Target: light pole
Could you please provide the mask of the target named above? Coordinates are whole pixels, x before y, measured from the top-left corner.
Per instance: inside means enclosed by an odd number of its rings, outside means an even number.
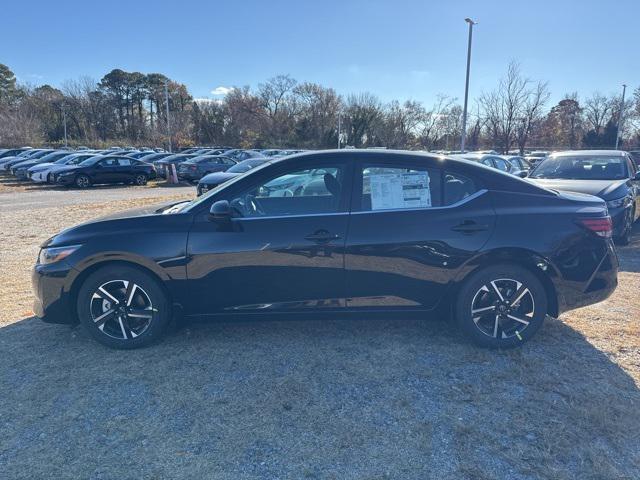
[[[64,136],[65,148],[68,148],[67,133],[67,128],[66,111],[63,105],[62,110],[63,116]]]
[[[622,130],[622,124],[624,119],[623,115],[625,103],[626,84],[623,84],[623,89],[619,114],[617,125],[616,137],[615,148],[617,151],[619,144],[620,134]]]
[[[473,20],[469,18],[465,18],[465,22],[467,22],[469,26],[468,33],[468,46],[467,57],[466,72],[465,91],[464,98],[463,117],[462,121],[461,144],[461,151],[464,152],[465,150],[466,124],[467,120],[468,98],[471,54],[473,25],[477,24]]]
[[[167,129],[169,144],[169,152],[172,153],[172,143],[170,126],[169,111],[169,102],[168,87],[168,83],[169,82],[165,81],[164,89],[165,91],[166,113],[166,119]]]
[[[337,148],[340,149],[341,145],[341,113],[339,110],[338,115],[338,133]]]

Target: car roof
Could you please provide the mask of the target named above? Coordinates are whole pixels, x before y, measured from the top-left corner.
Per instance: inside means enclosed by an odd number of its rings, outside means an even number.
[[[626,152],[619,150],[567,150],[569,151],[564,151],[552,153],[550,156],[556,157],[569,156],[599,156],[603,155],[612,156],[624,156]]]

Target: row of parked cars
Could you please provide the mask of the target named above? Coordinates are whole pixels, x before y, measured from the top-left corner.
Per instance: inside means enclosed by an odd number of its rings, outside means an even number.
[[[176,154],[159,149],[112,148],[105,150],[92,150],[85,148],[77,150],[23,148],[0,150],[0,173],[12,175],[19,180],[30,180],[36,183],[57,184],[85,188],[95,184],[116,183],[126,183],[140,185],[146,184],[148,180],[174,173],[181,180],[196,182],[205,175],[216,172],[223,172],[247,160],[265,160],[297,152],[292,150],[263,149],[246,150],[223,147],[191,148]],[[240,165],[237,170],[243,171],[256,162]]]

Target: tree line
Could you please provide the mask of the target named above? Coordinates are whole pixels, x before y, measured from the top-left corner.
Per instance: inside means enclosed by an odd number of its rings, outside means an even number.
[[[33,86],[19,83],[8,66],[0,64],[0,146],[37,145],[62,145],[65,131],[70,144],[95,146],[122,145],[168,146],[170,140],[174,148],[196,145],[227,145],[248,148],[288,147],[318,149],[342,146],[432,150],[455,150],[459,148],[462,129],[462,108],[456,97],[439,94],[430,106],[415,100],[383,102],[375,95],[367,92],[340,95],[334,89],[310,82],[299,82],[288,75],[279,75],[255,86],[234,87],[220,100],[193,98],[186,86],[159,73],[145,74],[114,69],[98,81],[86,77],[67,81],[58,88],[48,85]],[[621,119],[622,145],[628,149],[640,144],[640,86],[623,103],[619,94],[594,93],[583,99],[569,92],[556,105],[549,105],[550,92],[547,82],[530,80],[517,63],[512,62],[493,90],[481,93],[469,106],[466,134],[467,150],[496,149],[503,152],[528,149],[613,148]]]

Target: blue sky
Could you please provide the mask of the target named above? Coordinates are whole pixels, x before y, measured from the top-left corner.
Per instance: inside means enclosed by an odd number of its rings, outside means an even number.
[[[497,0],[425,0],[367,1],[353,0],[175,1],[149,0],[109,1],[41,1],[5,2],[2,7],[0,62],[8,65],[23,82],[59,86],[64,80],[85,75],[98,79],[113,68],[149,73],[157,71],[186,84],[194,97],[211,97],[214,88],[257,84],[277,74],[287,73],[300,81],[311,81],[335,88],[341,94],[368,90],[384,100],[413,98],[430,104],[438,93],[463,98],[467,29],[464,18],[470,16],[480,23],[475,27],[470,97],[494,87],[510,60],[516,59],[528,77],[548,81],[555,102],[565,93],[575,91],[584,96],[597,90],[603,93],[620,92],[622,82],[634,88],[640,85],[637,18],[640,13],[640,0],[597,1],[593,0],[539,0],[532,2]]]

